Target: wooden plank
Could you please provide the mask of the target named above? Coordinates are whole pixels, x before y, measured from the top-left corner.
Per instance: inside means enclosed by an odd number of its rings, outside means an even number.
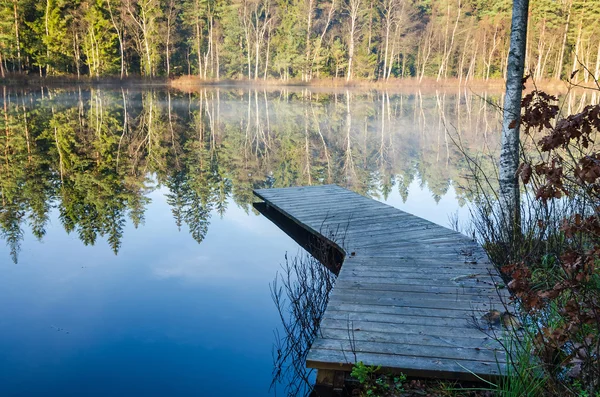
[[[383,371],[392,370],[400,370],[408,376],[419,377],[432,377],[463,380],[476,380],[480,377],[487,378],[498,376],[501,370],[496,363],[481,362],[469,360],[446,359],[436,358],[426,358],[415,356],[402,356],[383,354],[364,353],[360,352],[354,357],[351,352],[345,352],[341,350],[331,350],[311,349],[307,358],[307,366],[314,368],[331,368],[351,370],[354,361],[360,361],[367,365],[381,366]],[[486,374],[481,376],[477,374]]]
[[[388,248],[384,247],[360,247],[359,251],[360,251],[361,256],[381,257],[400,258],[406,257],[398,253],[398,248]],[[406,251],[417,252],[411,256],[416,256],[429,257],[443,255],[448,256],[452,255],[455,257],[460,254],[452,249],[445,250],[435,249],[426,249],[418,250],[414,249],[417,245],[414,245],[406,247]],[[358,256],[358,251],[356,253]]]
[[[443,283],[424,279],[405,279],[400,282],[404,285],[419,286],[441,286],[461,288],[489,287],[493,288],[499,285],[503,285],[503,283],[497,282],[493,282],[493,280],[482,280],[474,278],[467,278]],[[387,285],[400,283],[396,279],[392,279],[383,277],[369,277],[345,275],[343,280],[350,282],[362,282],[374,284],[380,284]]]
[[[504,310],[503,300],[507,292],[495,288],[503,282],[496,273],[485,252],[469,237],[334,185],[257,190],[255,194],[286,218],[311,234],[336,242],[337,247],[347,254],[322,320],[320,336],[315,339],[308,356],[307,365],[326,371],[350,366],[355,359],[412,374],[459,379],[496,376],[500,372],[495,360],[502,362],[506,359],[497,352],[499,344],[477,328],[474,322],[491,309]],[[349,330],[352,334],[353,345],[349,338]]]
[[[419,252],[405,253],[400,253],[386,257],[376,256],[351,256],[346,258],[345,264],[362,263],[373,264],[377,266],[395,266],[398,264],[414,262],[447,265],[453,265],[457,263],[464,263],[465,256],[455,251],[444,253],[444,256],[440,258],[427,255]]]
[[[415,315],[411,316],[403,315],[384,314],[372,313],[359,313],[334,310],[328,310],[323,318],[326,319],[346,321],[365,321],[372,322],[389,323],[397,325],[417,325],[422,326],[449,327],[466,328],[473,329],[473,321],[466,317],[453,318],[441,317],[427,317]]]
[[[366,269],[389,271],[395,270],[400,271],[411,269],[418,271],[429,271],[433,269],[468,271],[481,271],[482,265],[478,263],[474,263],[457,260],[453,261],[444,260],[432,261],[428,261],[420,259],[422,260],[398,261],[395,262],[389,261],[384,262],[380,261],[354,261],[346,260],[345,262],[346,268],[355,270]]]
[[[472,288],[470,293],[466,292],[461,288],[445,287],[441,287],[433,285],[421,286],[406,286],[393,284],[383,285],[371,284],[367,287],[360,285],[350,285],[346,284],[336,284],[336,289],[342,291],[369,294],[379,294],[387,292],[402,294],[408,294],[416,298],[420,297],[423,299],[430,299],[434,297],[438,299],[450,300],[454,299],[462,301],[466,301],[481,302],[484,297],[486,302],[490,299],[495,300],[497,296],[496,291],[491,288],[486,290],[479,288]]]
[[[344,271],[344,280],[356,282],[391,284],[422,285],[420,286],[431,285],[454,287],[458,287],[479,286],[483,287],[488,286],[495,287],[503,284],[503,281],[498,277],[489,278],[483,273],[474,274],[470,273],[463,274],[453,277],[428,277],[424,276],[411,278],[390,277],[382,276],[376,274],[368,275],[370,274],[357,275]]]
[[[339,329],[349,331],[353,330],[355,334],[359,332],[384,332],[400,334],[411,334],[415,335],[415,340],[414,344],[420,344],[421,336],[438,336],[456,340],[463,338],[480,339],[489,339],[489,336],[482,332],[473,325],[469,326],[461,326],[460,322],[452,326],[445,326],[433,327],[429,325],[423,325],[393,322],[394,318],[391,318],[387,321],[368,321],[363,319],[353,320],[348,318],[344,319],[335,319],[328,317],[324,317],[321,327],[323,329]]]
[[[345,269],[346,272],[350,272],[354,276],[379,277],[386,277],[399,279],[412,278],[423,278],[431,280],[448,280],[453,281],[462,278],[489,278],[487,272],[483,273],[479,273],[482,269],[479,267],[468,266],[457,268],[421,268],[415,265],[415,267],[393,268],[384,269],[380,268],[364,266],[348,268]],[[501,281],[498,277],[496,280]]]
[[[347,352],[353,352],[383,354],[398,356],[415,356],[427,358],[433,358],[456,359],[463,360],[467,359],[482,362],[496,363],[498,357],[505,356],[499,351],[494,351],[486,349],[479,349],[460,346],[455,346],[415,345],[408,343],[374,342],[358,340],[351,341],[346,338],[342,339],[318,338],[312,346],[313,349],[326,350],[336,350],[341,349]]]
[[[459,249],[462,242],[454,233],[443,232],[430,229],[426,230],[414,230],[407,234],[392,231],[386,234],[384,233],[373,236],[367,235],[361,243],[361,247],[368,248],[382,246],[388,249],[397,248],[406,248],[417,245],[424,249],[442,249],[445,251],[449,249]]]
[[[290,213],[292,215],[301,216],[303,221],[317,218],[320,216],[324,216],[323,221],[336,215],[343,214],[347,215],[346,219],[351,220],[354,213],[357,217],[360,215],[368,215],[372,216],[377,215],[397,215],[393,210],[388,207],[366,208],[362,208],[356,207],[356,203],[348,202],[338,202],[340,201],[332,201],[330,206],[317,206],[306,203],[294,205],[278,205],[272,204],[273,206]]]
[[[348,302],[332,302],[330,301],[327,307],[327,310],[336,310],[349,312],[364,313],[393,314],[399,315],[432,317],[453,318],[457,318],[462,319],[469,318],[472,313],[470,310],[458,310],[439,308],[421,308],[410,306],[396,306],[372,304],[361,302],[360,304]]]
[[[387,213],[380,216],[371,214],[365,214],[363,218],[359,219],[353,218],[346,220],[350,228],[349,233],[368,233],[368,235],[400,234],[412,239],[411,232],[423,232],[435,229],[430,225],[422,221],[403,217]]]
[[[480,315],[491,310],[503,310],[503,304],[494,304],[494,299],[490,302],[486,301],[479,302],[467,301],[456,301],[445,299],[418,300],[412,299],[407,299],[400,297],[394,297],[387,294],[382,294],[374,295],[370,293],[366,293],[346,294],[340,291],[339,293],[333,293],[330,297],[330,303],[347,303],[366,304],[396,306],[403,306],[417,308],[445,309],[450,310],[468,311],[470,310]]]
[[[385,230],[389,233],[390,228],[396,227],[401,228],[404,233],[407,229],[418,230],[424,228],[423,223],[393,212],[382,211],[375,213],[363,213],[354,217],[339,217],[337,213],[330,213],[328,217],[324,219],[321,215],[309,216],[302,216],[303,222],[310,224],[314,224],[332,227],[342,227],[347,228],[347,233],[364,233],[368,229],[368,233],[373,233],[380,232]]]
[[[468,295],[496,294],[496,287],[485,285],[481,287],[442,286],[433,284],[431,285],[416,285],[406,284],[402,281],[398,283],[380,284],[382,283],[368,283],[361,281],[351,281],[343,279],[336,282],[336,288],[359,290],[380,291],[378,290],[389,291],[414,292],[455,295],[457,294]]]
[[[320,332],[320,338],[327,338],[347,340],[365,341],[389,343],[415,343],[415,339],[414,335],[385,331],[387,332],[366,331],[356,332],[349,334],[347,329],[324,328]],[[432,346],[457,347],[462,347],[480,349],[497,350],[499,346],[495,340],[491,337],[478,339],[468,338],[456,339],[445,336],[425,335],[420,335],[419,342]]]

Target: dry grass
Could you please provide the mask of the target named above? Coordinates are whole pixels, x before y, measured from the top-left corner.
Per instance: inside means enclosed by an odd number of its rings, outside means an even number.
[[[206,80],[195,76],[186,76],[188,75],[169,80],[170,87],[186,92],[195,92],[206,87],[225,87],[246,88],[277,89],[283,87],[302,89],[309,88],[313,91],[323,90],[329,92],[338,90],[359,89],[357,90],[374,89],[400,93],[412,93],[417,89],[423,93],[434,93],[438,91],[449,91],[467,89],[503,93],[505,86],[504,79],[492,79],[488,80],[478,79],[466,82],[455,78],[449,78],[438,81],[434,78],[425,78],[420,81],[416,78],[394,78],[387,81],[357,80],[347,82],[344,78],[314,79],[308,82],[295,79],[286,81],[279,79],[272,78],[253,80],[233,80],[229,79],[219,80],[210,79]],[[537,87],[559,94],[567,92],[568,88],[567,84],[559,80],[549,79],[536,82]]]
[[[41,77],[35,74],[29,74],[8,73],[5,78],[0,79],[0,84],[10,86],[24,87],[29,86],[35,87],[44,86],[62,87],[81,86],[148,86],[152,85],[157,86],[165,86],[169,84],[169,80],[165,78],[146,78],[136,75],[126,77],[122,79],[118,76],[107,76],[99,78],[95,78],[88,76],[84,76],[78,77],[74,75],[66,75]]]

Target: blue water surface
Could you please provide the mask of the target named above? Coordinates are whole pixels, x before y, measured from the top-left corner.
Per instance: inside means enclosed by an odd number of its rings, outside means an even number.
[[[121,252],[116,257],[105,243],[85,247],[76,236],[67,234],[54,216],[44,241],[40,243],[32,236],[26,234],[18,265],[12,264],[5,246],[0,247],[0,396],[163,396],[168,395],[195,396],[267,396],[271,379],[273,331],[278,325],[278,316],[270,296],[269,286],[287,251],[297,252],[298,246],[266,219],[231,205],[225,217],[213,216],[209,233],[200,246],[184,231],[178,231],[161,191],[151,193],[145,225],[136,230],[130,224],[125,228]]]
[[[299,245],[251,208],[251,189],[306,184],[336,183],[447,227],[449,214],[458,212],[461,220],[468,218],[464,195],[453,181],[466,171],[458,167],[462,154],[448,145],[447,133],[438,119],[441,112],[434,97],[418,101],[416,95],[363,94],[305,96],[298,94],[213,91],[188,95],[159,91],[103,90],[54,92],[44,89],[35,92],[15,91],[5,97],[10,124],[8,141],[0,141],[9,154],[0,164],[0,302],[0,396],[114,397],[125,396],[269,396],[272,377],[274,332],[282,325],[269,288],[286,256],[300,253]],[[142,206],[144,220],[136,229],[133,213]],[[477,151],[482,135],[467,136]],[[81,231],[87,227],[100,234],[92,238]],[[477,125],[463,129],[477,131]],[[448,106],[451,120],[454,107]]]

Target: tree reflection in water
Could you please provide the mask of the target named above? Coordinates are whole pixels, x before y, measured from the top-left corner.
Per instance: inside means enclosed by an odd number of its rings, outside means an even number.
[[[286,255],[285,261],[281,273],[277,274],[275,279],[271,286],[272,297],[280,315],[282,334],[276,329],[273,351],[273,359],[274,363],[272,389],[282,387],[286,396],[305,396],[311,392],[314,381],[314,370],[306,368],[306,360],[309,349],[319,332],[319,325],[327,305],[329,294],[334,285],[336,276],[312,256],[305,252],[290,258]]]
[[[142,225],[150,192],[160,187],[168,189],[166,196],[176,223],[200,243],[209,231],[211,216],[224,216],[231,201],[249,213],[253,201],[252,190],[258,188],[330,183],[336,183],[363,194],[384,199],[396,188],[406,201],[409,183],[417,179],[439,200],[453,184],[463,202],[470,197],[459,188],[465,183],[466,168],[460,153],[449,141],[448,134],[457,134],[470,152],[477,153],[496,144],[498,111],[485,100],[499,102],[501,97],[472,95],[469,91],[397,94],[382,92],[355,92],[319,93],[306,90],[275,90],[207,89],[192,93],[178,93],[162,89],[60,89],[18,90],[3,88],[3,113],[4,132],[0,134],[0,236],[9,247],[15,264],[27,227],[37,239],[43,240],[51,211],[56,210],[65,231],[76,234],[84,244],[95,244],[98,238],[106,239],[114,252],[119,253],[125,224]],[[492,163],[482,165],[492,170]]]

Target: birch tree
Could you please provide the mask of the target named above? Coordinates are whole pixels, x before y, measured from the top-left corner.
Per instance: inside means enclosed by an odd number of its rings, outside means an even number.
[[[349,33],[348,56],[348,63],[346,77],[346,81],[350,81],[352,79],[353,65],[357,36],[359,28],[359,17],[361,10],[361,0],[348,0],[346,7],[349,15]]]
[[[500,160],[499,168],[500,168],[499,184],[503,226],[506,230],[508,239],[512,240],[520,231],[520,195],[517,171],[519,164],[520,143],[519,130],[526,45],[529,0],[514,0],[512,16],[510,48],[508,57],[507,70],[506,92],[504,105]]]
[[[154,77],[156,74],[156,65],[158,56],[159,37],[158,20],[160,17],[161,11],[157,0],[125,0],[128,13],[131,21],[130,25],[136,34],[136,40],[138,49],[141,59],[141,71],[145,76]]]

